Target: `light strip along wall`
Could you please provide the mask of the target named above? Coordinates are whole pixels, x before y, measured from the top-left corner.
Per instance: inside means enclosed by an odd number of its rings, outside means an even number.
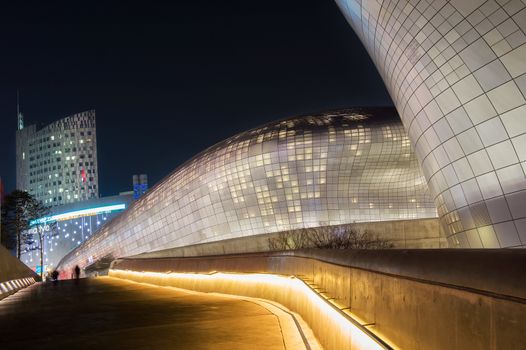
[[[180,288],[203,292],[214,292],[260,298],[274,301],[299,314],[307,323],[314,333],[317,339],[325,349],[340,349],[344,350],[367,349],[396,349],[375,334],[347,310],[343,310],[316,291],[302,280],[294,276],[288,276],[273,274],[249,273],[248,274],[213,272],[209,274],[193,273],[174,273],[142,272],[134,271],[113,269],[109,271],[109,276],[139,282]]]
[[[63,221],[85,216],[90,216],[106,212],[112,212],[126,209],[126,204],[117,204],[111,205],[98,207],[79,210],[64,213],[50,216],[31,221],[30,224],[32,226],[39,224],[49,223],[50,222]]]
[[[27,278],[13,279],[15,280],[4,281],[0,283],[0,300],[1,300],[21,289],[29,286],[35,283],[36,282],[34,278],[32,277],[25,277]]]

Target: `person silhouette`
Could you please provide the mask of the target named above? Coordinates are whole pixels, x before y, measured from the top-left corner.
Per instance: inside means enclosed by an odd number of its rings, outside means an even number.
[[[77,281],[80,277],[80,268],[77,264],[74,269],[75,280],[76,279]]]
[[[53,282],[54,285],[56,285],[58,280],[59,274],[60,273],[56,270],[54,270],[51,275]]]

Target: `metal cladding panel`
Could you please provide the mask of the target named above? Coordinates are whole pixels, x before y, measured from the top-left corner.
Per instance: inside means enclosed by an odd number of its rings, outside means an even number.
[[[360,222],[426,218],[437,216],[437,212],[405,131],[394,108],[378,109],[369,108],[338,111],[292,118],[274,122],[232,137],[202,152],[181,166],[149,191],[120,216],[107,225],[63,260],[61,266],[84,266],[88,260],[93,261],[108,256],[118,257],[138,254],[143,252],[293,229]]]
[[[451,247],[483,248],[516,247],[526,245],[526,37],[526,3],[518,0],[487,1],[477,0],[432,1],[383,0],[335,0],[369,53],[385,83],[398,110],[427,180]]]

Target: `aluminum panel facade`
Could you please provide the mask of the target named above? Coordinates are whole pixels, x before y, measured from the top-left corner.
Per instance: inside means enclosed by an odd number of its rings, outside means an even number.
[[[526,3],[519,0],[411,0],[335,0],[368,51],[385,83],[398,110],[426,177],[451,247],[482,248],[516,247],[526,245],[526,30]]]
[[[437,217],[437,212],[405,131],[395,110],[390,108],[347,110],[287,119],[269,124],[234,136],[206,150],[184,164],[150,190],[121,215],[109,223],[62,261],[62,266],[82,266],[107,256],[117,257],[138,254],[143,252],[300,228],[362,222]]]

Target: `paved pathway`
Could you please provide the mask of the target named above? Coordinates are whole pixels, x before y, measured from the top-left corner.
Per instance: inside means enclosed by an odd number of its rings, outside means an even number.
[[[62,281],[55,285],[47,283],[32,286],[0,301],[0,349],[93,349],[97,350],[112,349],[284,349],[284,343],[278,318],[264,307],[250,301],[234,299],[216,295],[197,294],[166,288],[145,285],[112,278],[106,278],[82,279],[78,281]]]

